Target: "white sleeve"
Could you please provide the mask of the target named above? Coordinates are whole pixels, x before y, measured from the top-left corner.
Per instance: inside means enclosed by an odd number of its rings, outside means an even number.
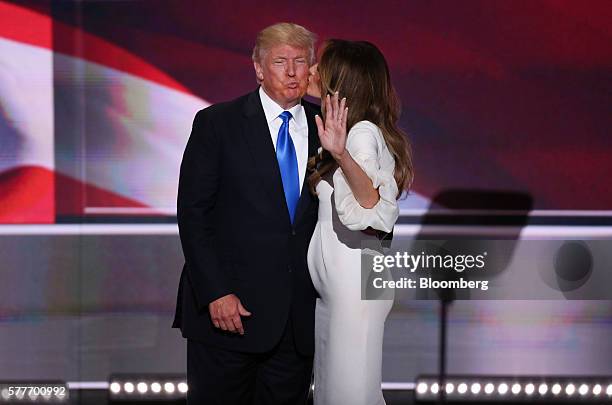
[[[398,187],[394,178],[394,160],[387,148],[377,126],[372,123],[363,121],[354,125],[348,134],[346,148],[352,157],[365,172],[372,181],[373,187],[378,189],[380,199],[373,208],[363,208],[356,199],[342,170],[338,168],[333,176],[334,192],[334,202],[340,221],[351,230],[363,230],[369,227],[386,232],[391,232],[399,214],[399,208],[397,202]]]

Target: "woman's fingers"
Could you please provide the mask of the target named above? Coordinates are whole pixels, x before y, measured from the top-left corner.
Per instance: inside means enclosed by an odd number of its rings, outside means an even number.
[[[319,115],[315,115],[315,121],[317,126],[318,132],[320,138],[322,137],[325,131],[324,123]]]
[[[326,131],[325,124],[319,115],[315,115],[315,121],[317,126],[319,137],[320,142],[322,147],[327,150],[329,150],[330,146],[330,144],[328,134]]]
[[[325,112],[326,116],[325,117],[325,122],[331,122],[332,118],[332,112],[333,114],[332,107],[331,99],[328,93],[325,98]]]
[[[328,93],[325,98],[326,122],[330,122],[338,119],[340,107],[339,106],[339,93],[335,92],[331,97]]]
[[[334,139],[342,135],[346,130],[346,126],[348,109],[346,106],[346,98],[339,99],[339,93],[337,91],[332,95],[327,94],[323,100],[325,107],[325,118],[324,122],[320,116],[315,117],[316,122],[320,138],[327,138]]]
[[[345,117],[346,107],[346,97],[345,97],[341,100],[339,108],[338,121],[339,121],[341,125]]]
[[[348,107],[346,107],[346,97],[344,97],[341,102],[340,104],[340,108],[339,125],[340,125],[342,129],[346,130],[346,126],[348,111]]]
[[[332,118],[333,120],[337,120],[338,119],[339,107],[339,101],[338,103],[339,96],[339,92],[337,91],[333,94],[332,101]]]

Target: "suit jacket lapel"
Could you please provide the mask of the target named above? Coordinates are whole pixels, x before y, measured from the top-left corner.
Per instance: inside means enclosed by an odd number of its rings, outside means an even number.
[[[249,95],[245,105],[244,114],[246,119],[244,120],[242,133],[249,148],[253,159],[253,168],[259,171],[258,177],[262,182],[263,187],[267,190],[267,194],[271,197],[272,203],[276,205],[278,212],[282,212],[289,223],[290,219],[285,198],[280,171],[278,165],[274,147],[259,95],[258,89]]]

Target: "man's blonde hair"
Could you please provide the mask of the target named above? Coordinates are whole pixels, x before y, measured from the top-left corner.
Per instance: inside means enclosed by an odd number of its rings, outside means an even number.
[[[258,33],[252,55],[252,61],[260,63],[266,52],[271,48],[278,45],[289,45],[294,47],[306,49],[308,51],[309,65],[312,65],[315,61],[315,54],[314,47],[316,40],[316,35],[302,26],[293,23],[281,22],[267,27]]]

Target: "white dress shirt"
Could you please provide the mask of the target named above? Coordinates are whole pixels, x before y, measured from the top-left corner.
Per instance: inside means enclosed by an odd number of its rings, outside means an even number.
[[[300,195],[305,176],[308,157],[308,128],[306,116],[303,106],[299,104],[287,110],[293,115],[289,122],[289,132],[295,148],[298,166],[299,182]],[[269,97],[262,87],[260,87],[259,93],[271,137],[275,150],[279,131],[282,124],[282,119],[278,116],[285,110]]]

